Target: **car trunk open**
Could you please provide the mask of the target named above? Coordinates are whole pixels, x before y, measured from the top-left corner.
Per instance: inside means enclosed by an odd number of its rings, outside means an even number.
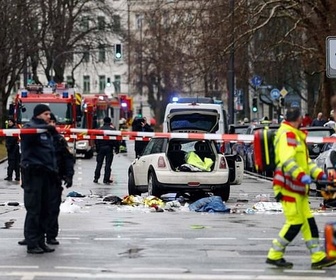
[[[167,156],[170,164],[173,171],[184,172],[196,172],[191,170],[185,165],[188,164],[186,160],[186,156],[188,152],[194,152],[203,162],[205,158],[210,158],[213,162],[210,168],[210,172],[214,169],[216,158],[212,145],[208,142],[204,141],[200,141],[180,142],[175,141],[169,143],[168,148]],[[202,170],[197,172],[203,172]],[[208,171],[203,171],[206,172]]]

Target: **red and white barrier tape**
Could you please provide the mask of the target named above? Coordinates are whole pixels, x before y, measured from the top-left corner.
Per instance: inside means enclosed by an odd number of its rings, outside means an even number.
[[[224,141],[247,142],[253,142],[254,138],[254,135],[238,134],[218,134],[196,133],[173,133],[151,132],[120,131],[108,130],[90,129],[86,129],[70,128],[68,129],[59,129],[58,131],[63,134],[69,134],[70,138],[77,139],[103,139],[107,140],[112,139],[123,140],[121,139],[130,140],[148,140],[153,137],[171,138],[190,139],[198,139],[211,140]],[[21,134],[31,134],[40,133],[46,131],[43,129],[32,129],[34,128],[26,129],[0,129],[0,136],[17,136]],[[332,143],[336,142],[336,137],[307,137],[307,143]]]

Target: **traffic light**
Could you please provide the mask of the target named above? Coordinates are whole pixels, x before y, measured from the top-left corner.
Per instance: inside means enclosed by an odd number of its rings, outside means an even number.
[[[122,57],[122,45],[120,44],[115,44],[115,59],[120,60]]]
[[[254,97],[252,101],[252,110],[254,113],[258,112],[258,101],[257,97]]]
[[[279,105],[280,107],[284,107],[285,106],[284,97],[280,97],[279,100]]]

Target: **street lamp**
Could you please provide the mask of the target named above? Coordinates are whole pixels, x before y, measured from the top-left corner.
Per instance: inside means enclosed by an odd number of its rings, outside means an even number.
[[[140,107],[139,114],[142,115],[143,113],[143,37],[143,33],[142,29],[143,25],[143,18],[142,16],[139,18],[140,22]]]
[[[234,0],[230,0],[229,6],[231,13],[231,44],[230,51],[228,75],[228,89],[229,93],[228,104],[228,110],[230,117],[230,124],[234,124],[235,120],[234,111],[234,90],[235,92],[234,85],[235,81],[234,60],[234,51],[235,53],[234,46],[234,9],[235,3],[234,5]]]

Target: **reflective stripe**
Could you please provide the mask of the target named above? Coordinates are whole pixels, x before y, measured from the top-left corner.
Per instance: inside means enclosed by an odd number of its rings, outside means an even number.
[[[310,172],[311,174],[315,174],[313,173],[319,169],[317,166],[316,166],[312,168]]]
[[[272,247],[275,251],[280,252],[284,252],[286,247],[289,243],[288,241],[279,237],[279,239],[274,239],[272,243]]]
[[[315,253],[320,252],[322,251],[320,246],[319,241],[318,239],[313,239],[306,242],[307,249],[308,248],[312,254]]]
[[[299,185],[293,181],[291,177],[287,175],[288,176],[284,176],[283,173],[278,170],[275,174],[274,177],[273,181],[273,185],[279,185],[282,187],[283,187],[288,190],[293,191],[298,193],[303,194],[306,192],[306,186],[301,184]]]
[[[290,138],[287,137],[287,142],[289,145],[296,146],[298,145],[298,141],[297,143],[296,139]]]

